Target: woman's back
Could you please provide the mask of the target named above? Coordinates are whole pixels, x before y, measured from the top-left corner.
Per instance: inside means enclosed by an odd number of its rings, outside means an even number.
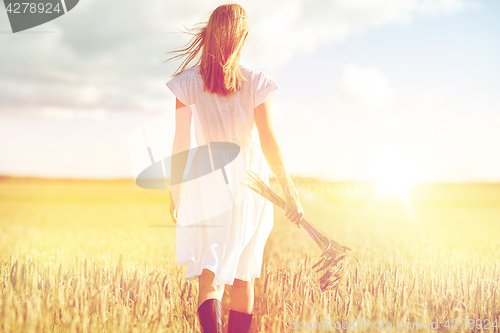
[[[245,64],[240,64],[240,69],[246,81],[242,80],[240,89],[233,94],[223,96],[205,91],[202,77],[200,73],[200,66],[187,69],[169,81],[167,85],[181,102],[190,107],[193,115],[197,145],[201,146],[209,142],[231,142],[237,144],[242,148],[251,147],[259,144],[258,135],[254,120],[254,108],[268,99],[271,94],[279,88],[272,78],[261,71],[253,69]]]

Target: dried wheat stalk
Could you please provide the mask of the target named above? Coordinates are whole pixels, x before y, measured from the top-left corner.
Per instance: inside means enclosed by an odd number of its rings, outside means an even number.
[[[325,270],[319,281],[322,291],[335,287],[341,279],[343,266],[347,252],[352,249],[341,245],[337,242],[331,239],[312,223],[303,218],[300,224],[307,232],[320,248],[323,253],[321,258],[312,268],[317,268],[317,272]],[[243,184],[274,204],[285,210],[285,201],[279,196],[268,186],[263,182],[257,174],[249,172],[248,184]]]

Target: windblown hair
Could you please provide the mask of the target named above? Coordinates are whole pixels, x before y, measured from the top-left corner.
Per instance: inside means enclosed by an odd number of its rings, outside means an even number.
[[[190,68],[200,65],[200,73],[203,79],[204,85],[204,90],[224,96],[234,93],[240,89],[242,80],[247,80],[240,71],[239,62],[241,50],[246,40],[248,33],[248,19],[245,11],[239,4],[225,4],[216,8],[212,13],[207,23],[201,23],[186,32],[194,37],[182,48],[169,52],[175,55],[165,61],[186,57],[173,76],[180,75],[193,61],[194,63]],[[201,57],[198,56],[201,50]]]

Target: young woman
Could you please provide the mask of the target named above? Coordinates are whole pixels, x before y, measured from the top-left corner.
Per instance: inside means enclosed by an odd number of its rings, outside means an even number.
[[[241,50],[248,36],[248,18],[243,8],[236,4],[225,4],[215,9],[207,22],[193,32],[194,37],[186,47],[173,52],[175,56],[170,59],[186,57],[172,79],[165,84],[176,95],[176,110],[175,133],[172,156],[181,156],[172,162],[172,177],[182,178],[188,155],[181,153],[190,150],[190,123],[194,120],[195,134],[198,147],[209,147],[210,154],[215,154],[210,144],[225,142],[239,146],[237,163],[227,157],[228,164],[204,177],[197,178],[198,182],[186,182],[181,196],[180,185],[171,186],[171,216],[178,227],[176,231],[176,249],[179,264],[188,264],[186,279],[199,279],[198,316],[203,332],[222,332],[221,303],[225,284],[232,285],[228,332],[247,332],[251,323],[254,300],[254,279],[260,277],[264,247],[273,226],[273,209],[272,204],[251,191],[243,192],[246,188],[240,184],[241,176],[252,170],[267,183],[269,182],[269,167],[277,179],[286,197],[285,216],[299,227],[303,212],[296,190],[284,164],[281,151],[276,140],[271,120],[272,93],[279,88],[272,78],[261,71],[253,69],[239,62]],[[229,197],[230,206],[217,205]],[[200,212],[213,211],[201,219]],[[198,165],[191,165],[191,169],[203,169]],[[208,184],[201,179],[213,179]],[[199,220],[193,222],[193,216],[197,216]],[[202,159],[195,156],[193,162]]]

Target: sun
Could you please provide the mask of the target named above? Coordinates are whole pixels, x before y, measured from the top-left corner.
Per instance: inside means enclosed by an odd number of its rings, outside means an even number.
[[[405,198],[408,196],[408,191],[409,187],[413,182],[409,176],[409,175],[404,172],[400,172],[402,171],[398,169],[393,169],[391,173],[389,168],[386,172],[382,173],[379,179],[380,189],[380,193],[384,193],[388,192],[392,193],[396,193]]]
[[[391,152],[386,152],[380,156],[375,168],[375,177],[380,186],[379,194],[390,193],[395,193],[407,200],[410,185],[414,183],[415,179],[414,164],[411,159],[407,154]]]
[[[401,147],[401,149],[395,149],[392,147],[385,146],[383,151],[377,155],[375,161],[371,164],[369,169],[374,180],[379,184],[378,191],[368,206],[369,207],[377,202],[382,201],[395,203],[394,199],[405,207],[412,222],[418,231],[418,220],[412,207],[409,191],[413,184],[417,184],[420,174],[415,171],[421,169],[418,165],[417,157],[415,150],[412,150],[407,147]]]

